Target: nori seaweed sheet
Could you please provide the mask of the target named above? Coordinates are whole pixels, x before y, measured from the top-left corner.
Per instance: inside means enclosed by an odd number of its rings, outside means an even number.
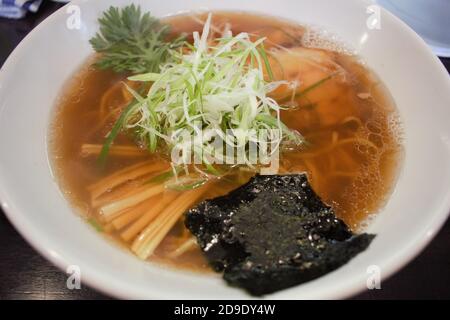
[[[224,279],[231,285],[244,288],[251,294],[258,296],[271,293],[312,280],[340,267],[356,255],[368,247],[375,235],[364,234],[354,235],[343,221],[337,218],[332,208],[324,204],[309,185],[306,174],[293,175],[255,176],[248,183],[224,196],[202,202],[187,212],[185,222],[186,226],[197,238],[198,243],[215,271],[223,272]]]

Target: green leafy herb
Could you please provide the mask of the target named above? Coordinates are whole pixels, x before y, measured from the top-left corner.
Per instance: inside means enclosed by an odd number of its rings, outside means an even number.
[[[172,169],[155,176],[148,180],[146,183],[160,183],[168,181],[171,178],[175,176],[176,173],[178,175],[182,169],[183,168],[177,167],[173,170]]]
[[[335,76],[337,75],[337,72],[335,72],[311,85],[310,86],[295,94],[293,97],[291,96],[286,97],[281,99],[280,100],[281,103],[291,99],[296,99],[301,97],[305,95],[314,90],[334,77]]]
[[[136,106],[137,106],[137,101],[133,100],[122,112],[118,120],[117,120],[109,134],[108,134],[104,143],[98,159],[99,164],[103,166],[106,162],[107,157],[109,152],[109,150],[112,144],[122,128],[124,122],[131,110]]]
[[[193,34],[194,44],[184,42],[186,50],[171,50],[170,45],[164,42],[165,28],[147,14],[142,16],[138,7],[131,6],[123,9],[110,8],[100,20],[102,33],[92,40],[94,46],[105,52],[101,65],[115,69],[136,72],[142,67],[146,72],[131,76],[128,80],[140,82],[149,90],[137,92],[128,86],[126,87],[135,99],[123,112],[108,135],[100,156],[100,162],[104,163],[110,147],[120,130],[132,131],[137,141],[151,152],[162,150],[171,154],[182,154],[178,162],[173,160],[173,165],[184,168],[186,175],[180,181],[177,171],[163,173],[148,182],[171,180],[168,187],[178,190],[189,190],[203,185],[210,175],[220,178],[224,174],[214,165],[224,160],[228,163],[234,163],[238,154],[225,155],[226,148],[244,148],[243,164],[253,168],[250,153],[250,144],[265,147],[267,139],[278,144],[302,145],[303,137],[282,123],[280,116],[281,106],[269,96],[270,92],[287,81],[275,81],[264,45],[265,38],[253,41],[248,33],[243,32],[236,35],[229,34],[210,42],[211,15],[209,15],[202,32]],[[164,59],[150,60],[154,51],[139,55],[148,47],[165,48]],[[215,132],[226,143],[226,147],[215,148]],[[278,131],[280,135],[263,136],[268,129]],[[128,55],[140,57],[129,66]],[[142,47],[139,39],[148,43]],[[198,162],[192,163],[192,154]],[[195,174],[188,173],[192,169]]]
[[[207,169],[203,172],[219,176],[220,172],[212,165],[217,160],[210,150],[214,150],[214,139],[198,139],[198,131],[221,130],[221,136],[226,138],[229,130],[245,132],[254,131],[257,137],[252,142],[259,143],[259,132],[268,129],[279,129],[282,135],[280,138],[287,141],[292,140],[297,144],[302,144],[302,138],[287,128],[281,121],[279,112],[281,108],[276,101],[267,97],[270,90],[283,82],[269,82],[264,79],[264,68],[272,79],[273,75],[263,44],[264,38],[254,41],[245,33],[218,38],[216,42],[208,42],[211,24],[211,15],[206,22],[201,36],[197,33],[194,43],[187,52],[173,52],[172,62],[161,65],[161,73],[152,72],[128,77],[130,81],[153,82],[147,94],[139,98],[139,107],[135,108],[125,120],[124,127],[138,129],[137,138],[141,145],[147,146],[152,152],[162,147],[188,154],[187,150],[192,150],[200,157],[201,163]],[[250,135],[240,134],[238,138],[227,143],[231,147],[250,144]],[[193,138],[191,144],[184,142],[182,132]],[[191,159],[182,157],[183,165],[187,165]],[[250,165],[249,157],[243,160]],[[255,63],[248,63],[251,59]],[[207,155],[212,156],[209,161]]]
[[[333,73],[326,77],[313,84],[307,88],[296,94],[295,97],[297,98],[302,96],[317,88],[329,80],[333,78],[336,74],[337,73]]]
[[[282,133],[288,137],[290,142],[296,145],[300,145],[306,142],[303,136],[298,132],[290,129],[283,123],[273,116],[261,114],[256,116],[256,119],[267,124],[268,125],[274,128],[278,128],[277,127],[281,129]]]
[[[262,43],[260,48],[259,51],[264,61],[265,66],[269,77],[270,81],[274,81],[274,77],[272,69],[269,62],[265,48],[263,43]]]
[[[187,177],[186,179],[181,179],[172,183],[167,185],[167,188],[172,190],[179,191],[183,191],[192,190],[200,187],[204,185],[208,180],[207,179],[197,178],[199,179],[191,178]]]
[[[102,55],[96,66],[102,69],[111,69],[117,72],[122,72],[126,71],[134,73],[154,72],[158,72],[160,64],[166,61],[170,56],[169,51],[182,45],[183,41],[181,38],[166,42],[169,32],[169,27],[160,23],[159,20],[153,17],[148,13],[142,14],[139,6],[131,5],[120,9],[116,7],[110,7],[99,20],[100,30],[90,41],[94,50]]]
[[[89,224],[91,224],[94,228],[96,230],[99,232],[103,232],[103,228],[102,227],[96,220],[97,219],[91,218],[89,219],[88,220]]]

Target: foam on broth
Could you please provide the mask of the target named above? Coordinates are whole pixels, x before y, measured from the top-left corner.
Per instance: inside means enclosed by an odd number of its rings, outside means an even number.
[[[365,220],[379,210],[385,203],[393,188],[402,157],[401,126],[394,103],[381,81],[355,57],[342,50],[305,51],[300,48],[306,45],[310,47],[321,46],[324,40],[309,36],[305,27],[267,17],[241,13],[214,13],[213,26],[219,30],[230,28],[235,34],[242,31],[267,37],[269,49],[276,49],[280,46],[289,47],[289,54],[298,50],[298,60],[281,59],[287,68],[278,66],[278,70],[296,70],[303,74],[301,81],[316,81],[324,62],[344,72],[344,76],[332,78],[306,95],[295,100],[300,107],[294,110],[282,112],[282,119],[288,126],[301,132],[307,138],[308,146],[302,150],[283,154],[281,162],[284,171],[290,173],[307,172],[313,188],[351,228],[358,229]],[[81,68],[66,86],[58,102],[50,136],[53,168],[61,187],[73,205],[88,219],[93,218],[100,223],[108,236],[129,249],[130,244],[120,236],[123,229],[117,230],[108,223],[102,223],[91,204],[88,186],[120,169],[147,159],[152,159],[156,162],[166,162],[161,156],[144,153],[129,157],[110,157],[106,168],[100,170],[95,157],[87,157],[79,150],[83,144],[102,144],[126,101],[121,83],[128,75],[98,70],[92,64],[96,57],[91,57]],[[179,267],[197,270],[209,270],[200,250],[195,247],[176,257],[172,254],[180,245],[179,238],[185,237],[188,232],[180,220],[157,249],[151,260]],[[172,25],[174,34],[201,31],[205,15],[177,16],[165,20]],[[213,197],[224,194],[246,182],[252,174],[243,174],[232,181],[219,181],[203,195],[202,199]],[[134,146],[133,141],[122,133],[115,144]],[[147,177],[128,183],[126,187],[132,188]],[[99,116],[103,112],[109,112],[112,116],[106,119]],[[149,207],[163,197],[148,202]],[[101,105],[107,106],[107,110],[101,110]],[[290,77],[297,77],[291,71]],[[278,73],[276,65],[273,72]]]

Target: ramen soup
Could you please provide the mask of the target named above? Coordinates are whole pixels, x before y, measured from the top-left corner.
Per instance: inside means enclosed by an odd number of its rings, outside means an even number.
[[[280,106],[279,118],[288,129],[302,137],[299,146],[280,150],[279,174],[306,173],[313,189],[353,231],[361,230],[385,203],[393,188],[401,159],[400,123],[394,102],[380,79],[354,54],[308,27],[268,17],[244,13],[214,12],[208,24],[208,34],[204,35],[208,14],[179,15],[164,19],[162,23],[172,26],[168,39],[177,39],[181,35],[189,45],[182,45],[174,49],[180,54],[189,54],[196,43],[198,49],[204,36],[209,45],[217,44],[226,36],[230,37],[245,33],[247,43],[255,43],[262,38],[265,52],[253,51],[255,55],[245,58],[247,65],[257,64],[258,59],[268,62],[269,66],[261,62],[266,82],[277,82],[267,93],[269,100]],[[258,171],[248,166],[220,166],[221,174],[211,175],[200,183],[193,179],[177,188],[169,188],[167,182],[185,178],[172,166],[167,148],[159,147],[150,151],[153,139],[136,139],[133,129],[120,129],[109,147],[106,161],[100,166],[99,161],[105,142],[117,128],[115,126],[138,93],[142,95],[156,85],[151,82],[129,80],[130,75],[144,72],[129,70],[119,72],[98,63],[102,53],[89,58],[67,84],[58,101],[50,135],[53,169],[62,189],[69,200],[95,228],[143,259],[192,270],[209,270],[208,265],[192,234],[184,227],[185,212],[201,201],[224,195],[246,183]],[[132,119],[128,128],[133,128],[138,121]],[[161,90],[169,92],[173,87],[168,85]],[[189,93],[180,96],[190,100]]]

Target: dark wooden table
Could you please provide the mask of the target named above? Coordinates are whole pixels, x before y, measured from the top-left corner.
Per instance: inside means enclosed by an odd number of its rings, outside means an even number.
[[[107,299],[109,298],[83,285],[81,290],[70,290],[66,288],[66,274],[49,263],[31,248],[15,230],[0,210],[0,299]],[[357,299],[450,299],[450,222],[449,220],[438,235],[422,254],[406,267],[388,280],[383,282],[381,290],[367,291],[355,297]],[[27,33],[61,5],[50,2],[45,0],[38,14],[29,14],[25,19],[17,21],[0,19],[0,64],[1,66],[9,54]],[[441,59],[449,71],[450,71],[450,59]]]

